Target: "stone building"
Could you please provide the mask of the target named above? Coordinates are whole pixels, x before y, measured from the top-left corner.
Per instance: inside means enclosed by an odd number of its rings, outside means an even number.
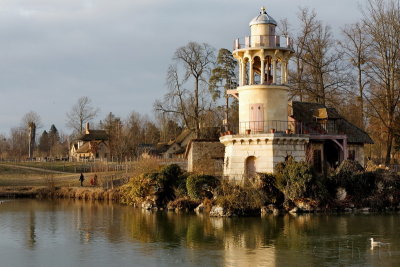
[[[239,127],[237,133],[221,136],[220,141],[225,147],[224,164],[223,174],[233,180],[240,180],[246,177],[255,177],[257,172],[274,172],[277,163],[285,161],[289,156],[298,161],[307,160],[317,165],[318,171],[323,172],[329,167],[334,167],[344,159],[353,158],[363,164],[364,158],[363,148],[365,143],[372,143],[371,139],[365,132],[346,121],[334,109],[330,109],[320,104],[296,102],[288,103],[288,63],[290,58],[294,53],[292,40],[288,37],[277,36],[275,32],[277,23],[262,7],[260,14],[249,23],[251,35],[244,38],[235,40],[234,45],[233,55],[239,64],[239,86],[234,90],[228,90],[229,94],[237,98],[239,102]]]
[[[223,175],[224,149],[224,145],[217,140],[203,139],[192,139],[189,143],[186,148],[185,157],[187,159],[188,163],[187,171],[190,172],[213,175],[221,176]]]
[[[335,108],[329,108],[322,104],[316,103],[300,102],[294,101],[289,103],[289,120],[298,127],[297,131],[309,136],[309,143],[307,146],[307,160],[313,163],[316,171],[321,173],[325,173],[331,168],[337,167],[339,163],[346,159],[358,161],[363,166],[365,162],[364,144],[373,144],[373,141],[367,133],[353,124],[352,124],[339,114]]]
[[[141,154],[141,157],[146,158],[156,158],[171,159],[178,158],[183,159],[185,155],[186,148],[189,143],[195,136],[193,132],[188,129],[184,129],[175,139],[167,142],[161,142],[144,153]]]
[[[90,160],[108,160],[110,156],[109,138],[105,130],[93,130],[89,128],[89,123],[86,122],[85,133],[71,143],[70,152],[70,159],[75,161]]]

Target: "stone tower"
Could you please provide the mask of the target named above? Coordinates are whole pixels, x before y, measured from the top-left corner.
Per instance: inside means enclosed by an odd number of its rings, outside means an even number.
[[[227,92],[239,99],[239,127],[236,134],[223,136],[219,139],[225,146],[224,175],[236,180],[245,177],[254,177],[256,172],[273,172],[276,163],[283,161],[287,156],[291,155],[297,160],[305,160],[305,145],[308,141],[308,137],[297,133],[296,125],[288,120],[288,62],[293,53],[292,42],[288,36],[276,36],[276,21],[266,13],[265,8],[261,8],[260,14],[251,20],[249,24],[251,35],[244,38],[235,40],[233,55],[239,64],[239,88]]]

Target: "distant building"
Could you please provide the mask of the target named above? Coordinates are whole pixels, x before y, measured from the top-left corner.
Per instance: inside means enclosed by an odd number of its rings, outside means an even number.
[[[142,154],[142,158],[153,158],[151,157],[158,158],[170,159],[177,158],[184,158],[185,154],[186,148],[190,141],[195,137],[194,133],[188,129],[184,129],[174,140],[170,140],[169,142],[161,142],[151,149]]]
[[[109,137],[105,130],[93,130],[89,128],[89,123],[86,122],[85,133],[71,143],[70,152],[70,158],[75,161],[90,160],[108,160],[110,156]]]

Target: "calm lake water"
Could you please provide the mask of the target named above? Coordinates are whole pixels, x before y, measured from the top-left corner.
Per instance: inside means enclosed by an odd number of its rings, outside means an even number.
[[[20,199],[22,200],[7,200],[0,205],[0,266],[58,266],[234,266],[400,266],[400,214],[318,215],[286,216],[259,218],[236,218],[230,219],[202,217],[194,215],[159,212],[154,213],[123,206],[100,203],[69,200],[44,201]],[[370,249],[369,237],[374,237],[380,241],[390,243],[388,247]]]

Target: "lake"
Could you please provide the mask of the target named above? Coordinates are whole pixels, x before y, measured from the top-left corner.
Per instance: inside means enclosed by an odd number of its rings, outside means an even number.
[[[289,215],[248,218],[213,218],[191,214],[179,214],[171,212],[150,212],[128,207],[98,202],[71,200],[40,200],[19,199],[3,201],[0,205],[0,266],[58,266],[231,266],[400,266],[400,217],[399,213],[381,214],[309,214],[298,216]],[[370,237],[390,244],[371,250]]]

